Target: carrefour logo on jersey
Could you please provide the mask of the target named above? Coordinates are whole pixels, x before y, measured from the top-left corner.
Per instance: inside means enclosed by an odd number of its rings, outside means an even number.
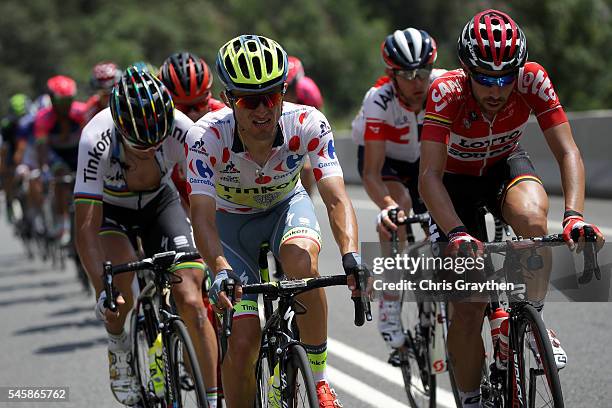
[[[327,157],[328,157],[333,160],[337,159],[336,158],[335,153],[335,149],[334,145],[333,140],[329,140],[329,141],[326,146],[325,146],[318,152],[318,156],[326,158]]]
[[[281,161],[274,169],[275,171],[284,172],[289,172],[299,166],[302,162],[304,155],[295,154],[287,156],[286,160]]]
[[[196,169],[194,171],[194,160],[192,159],[189,164],[189,168],[192,172],[192,173],[200,176],[205,179],[207,178],[211,178],[214,174],[213,170],[200,159],[196,159],[195,161],[195,165]]]

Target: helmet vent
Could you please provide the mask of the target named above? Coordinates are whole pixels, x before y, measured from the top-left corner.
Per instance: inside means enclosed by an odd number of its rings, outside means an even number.
[[[251,52],[256,52],[257,50],[257,44],[253,41],[249,41],[247,44],[248,50]]]
[[[252,59],[254,72],[255,74],[256,79],[261,79],[262,77],[261,62],[259,57],[255,56]]]
[[[241,71],[243,76],[250,79],[249,71],[247,61],[244,53],[243,53],[238,56],[238,60],[239,68]]]
[[[235,78],[237,77],[237,74],[234,68],[230,57],[228,56],[225,57],[225,62],[224,64],[230,76],[230,77]]]
[[[278,69],[281,71],[285,70],[284,69],[284,64],[285,62],[284,57],[280,49],[277,48],[277,53]],[[272,66],[272,63],[270,63],[270,66]]]

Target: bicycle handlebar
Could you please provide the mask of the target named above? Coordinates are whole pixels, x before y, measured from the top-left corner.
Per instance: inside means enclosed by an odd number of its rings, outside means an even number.
[[[499,242],[483,243],[486,252],[491,253],[506,253],[510,251],[515,251],[527,249],[534,249],[545,246],[558,246],[566,244],[562,234],[552,234],[547,236],[529,238],[517,237],[510,240]],[[601,280],[601,273],[597,258],[597,252],[595,249],[596,236],[593,234],[585,237],[585,244],[583,252],[584,262],[584,269],[582,274],[578,279],[579,284],[585,284],[591,281],[594,274],[597,280]]]
[[[113,312],[117,311],[116,298],[116,294],[113,287],[113,279],[115,275],[124,273],[150,269],[155,270],[166,270],[178,263],[201,259],[201,255],[197,252],[183,252],[169,251],[156,254],[149,258],[123,264],[113,266],[109,260],[103,263],[103,278],[104,286],[107,297],[104,305]]]

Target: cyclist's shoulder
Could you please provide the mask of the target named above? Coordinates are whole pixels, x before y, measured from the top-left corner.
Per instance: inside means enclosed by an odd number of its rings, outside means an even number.
[[[232,140],[234,125],[234,119],[232,110],[225,106],[217,110],[210,111],[200,118],[189,130],[187,134],[186,143],[194,144],[195,142],[205,143],[215,142],[219,141],[227,145]]]
[[[71,105],[70,109],[69,114],[70,119],[79,124],[84,125],[86,121],[89,108],[86,102],[74,101]]]
[[[519,77],[517,81],[516,91],[529,102],[538,102],[542,101],[556,103],[558,99],[553,87],[552,83],[547,72],[543,66],[535,62],[529,61],[519,71]]]
[[[106,108],[94,115],[94,116],[84,127],[81,134],[81,142],[92,143],[94,144],[101,140],[108,138],[114,133],[114,124],[110,110],[110,108]]]
[[[455,69],[457,70],[446,71],[433,80],[429,88],[428,94],[427,109],[428,112],[432,111],[437,114],[442,114],[457,108],[457,106],[464,103],[470,96],[468,89],[468,77],[462,69]]]
[[[283,111],[281,115],[280,122],[281,127],[286,134],[288,132],[302,137],[308,137],[312,136],[313,131],[317,133],[319,128],[324,128],[329,129],[329,123],[324,114],[313,106],[283,102]]]
[[[213,112],[224,108],[227,106],[221,101],[211,97],[208,103],[209,104],[210,112]]]

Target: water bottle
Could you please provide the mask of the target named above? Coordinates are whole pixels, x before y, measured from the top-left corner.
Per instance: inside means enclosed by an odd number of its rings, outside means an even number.
[[[496,364],[499,369],[504,369],[507,367],[508,353],[508,320],[509,314],[502,308],[498,308],[488,316],[491,330],[492,343],[496,352],[495,358]]]
[[[150,377],[153,384],[155,395],[163,398],[165,390],[164,369],[164,365],[162,355],[162,345],[161,332],[157,336],[155,341],[148,351]]]

